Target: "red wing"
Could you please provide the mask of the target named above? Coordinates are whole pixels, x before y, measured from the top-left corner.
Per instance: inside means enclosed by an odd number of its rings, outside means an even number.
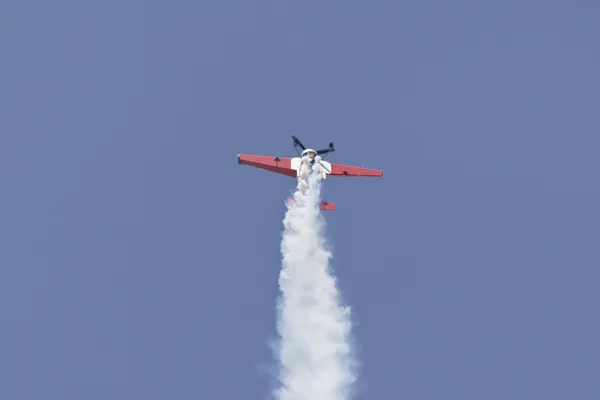
[[[291,158],[268,156],[258,156],[254,155],[238,154],[238,163],[247,165],[292,177],[297,177],[297,172],[291,168]]]
[[[331,163],[331,174],[328,176],[343,176],[366,177],[383,177],[383,171],[379,170],[360,167]]]

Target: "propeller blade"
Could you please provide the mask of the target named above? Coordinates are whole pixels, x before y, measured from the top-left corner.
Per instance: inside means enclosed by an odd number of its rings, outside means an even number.
[[[303,149],[301,150],[305,150],[305,146],[301,143],[297,137],[293,136],[292,135],[294,146],[299,146]]]

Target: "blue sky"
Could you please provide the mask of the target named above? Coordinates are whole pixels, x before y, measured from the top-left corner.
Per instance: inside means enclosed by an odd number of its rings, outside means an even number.
[[[597,309],[600,302],[600,157],[599,6],[591,1],[510,1],[490,3],[470,1],[334,1],[120,2],[8,0],[0,8],[2,59],[0,66],[0,181],[3,187],[0,205],[0,397],[10,399],[203,399],[266,398],[271,384],[266,371],[273,366],[268,343],[275,335],[275,307],[284,201],[295,180],[236,164],[238,153],[293,156],[292,133],[312,148],[337,144],[330,161],[384,169],[383,180],[328,179],[323,194],[339,208],[327,216],[327,233],[334,252],[333,264],[345,301],[352,305],[362,365],[360,399],[597,399],[600,351]]]

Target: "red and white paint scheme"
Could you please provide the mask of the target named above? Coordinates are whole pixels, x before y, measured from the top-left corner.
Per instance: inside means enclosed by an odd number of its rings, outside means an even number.
[[[328,144],[330,148],[316,151],[309,148],[305,148],[299,140],[292,135],[294,147],[299,146],[303,150],[299,157],[290,158],[286,157],[252,155],[244,154],[238,154],[238,163],[258,168],[292,177],[297,177],[299,172],[303,157],[308,157],[311,162],[320,164],[324,179],[328,176],[335,177],[383,177],[383,171],[361,167],[351,166],[334,163],[330,163],[321,159],[321,155],[325,155],[334,151],[333,143]],[[333,211],[336,208],[336,204],[330,202],[322,201],[320,206],[321,210]]]

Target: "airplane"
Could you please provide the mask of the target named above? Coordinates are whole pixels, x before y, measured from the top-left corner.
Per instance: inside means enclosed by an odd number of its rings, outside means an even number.
[[[251,155],[245,154],[238,154],[238,164],[242,164],[292,177],[298,176],[303,157],[308,156],[311,163],[319,162],[324,172],[323,179],[328,176],[335,177],[339,176],[346,177],[383,177],[383,171],[361,167],[344,165],[335,163],[330,163],[322,159],[321,155],[326,156],[335,151],[333,143],[331,141],[328,148],[316,151],[305,147],[296,136],[292,136],[294,146],[300,157],[287,158],[287,157]],[[336,209],[336,204],[328,201],[320,201],[320,209],[326,211],[332,211]],[[302,149],[301,154],[298,150],[297,147]]]

